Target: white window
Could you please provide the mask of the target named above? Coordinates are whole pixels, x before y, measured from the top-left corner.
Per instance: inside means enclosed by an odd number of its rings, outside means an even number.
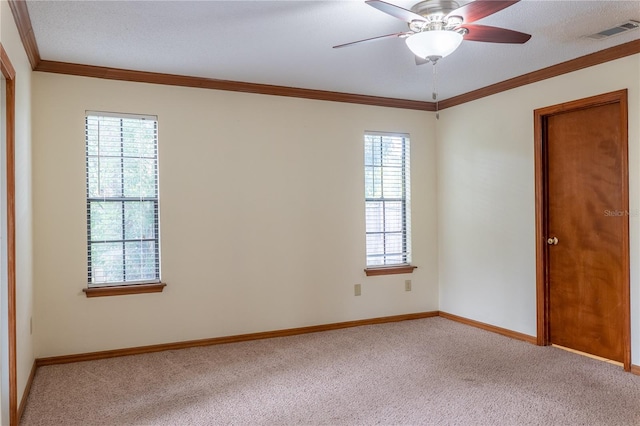
[[[410,144],[409,135],[367,132],[364,137],[365,199],[366,223],[366,267],[377,267],[407,265],[411,262],[410,213]]]
[[[86,170],[88,253],[88,287],[160,282],[159,206],[158,191],[158,156],[157,117],[97,112],[86,112]]]

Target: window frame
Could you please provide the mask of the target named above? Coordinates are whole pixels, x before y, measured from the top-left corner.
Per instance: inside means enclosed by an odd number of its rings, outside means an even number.
[[[87,248],[87,284],[83,291],[87,297],[95,297],[158,292],[162,292],[166,284],[161,281],[160,220],[158,134],[158,117],[154,115],[147,115],[86,110],[85,115],[85,164],[86,168],[85,179],[86,190]],[[154,266],[156,278],[126,281],[126,261],[123,267],[123,281],[100,282],[96,283],[92,282],[92,260],[92,245],[97,242],[92,240],[92,232],[91,211],[92,203],[99,202],[119,202],[122,206],[121,217],[124,222],[126,215],[126,205],[153,202],[154,225],[154,238],[144,238],[144,241],[153,242],[154,252]],[[153,156],[148,158],[153,159],[155,197],[146,196],[128,197],[123,193],[115,197],[92,197],[90,191],[89,171],[90,167],[89,140],[89,119],[95,119],[99,120],[104,117],[119,119],[121,136],[120,151],[120,170],[118,177],[124,191],[125,179],[124,161],[126,157],[125,150],[123,120],[152,120],[154,124]],[[130,242],[125,235],[126,229],[123,224],[122,231],[122,239],[109,241],[113,243],[122,243],[122,256],[126,256],[126,243]],[[98,154],[97,159],[105,157]],[[138,238],[132,241],[143,241]]]
[[[401,191],[401,197],[394,197],[390,199],[385,198],[383,192],[380,197],[367,197],[366,192],[366,172],[368,167],[379,167],[381,170],[384,166],[381,153],[380,165],[371,164],[367,164],[366,153],[364,162],[365,178],[365,261],[366,267],[364,270],[367,276],[412,273],[417,267],[411,264],[411,204],[410,165],[411,161],[410,146],[410,135],[405,133],[396,133],[373,131],[364,131],[364,145],[365,150],[368,138],[373,137],[386,138],[402,138]],[[371,202],[382,202],[383,210],[386,201],[401,202],[402,216],[402,254],[402,262],[378,265],[369,265],[369,259],[370,259],[367,236],[375,233],[367,229],[366,216],[367,204]],[[382,224],[383,230],[374,232],[378,234],[382,232],[383,236],[391,232],[386,231],[386,224],[383,220]],[[385,253],[381,255],[386,258],[386,240],[384,246]],[[383,184],[382,176],[379,182],[382,187]],[[383,145],[381,140],[380,149],[382,149]]]

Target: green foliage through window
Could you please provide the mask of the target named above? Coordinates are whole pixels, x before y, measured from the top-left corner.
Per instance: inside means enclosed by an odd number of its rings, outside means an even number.
[[[125,115],[104,113],[86,113],[86,173],[88,252],[88,286],[95,286],[160,281],[158,179],[157,117]]]
[[[368,267],[410,264],[410,236],[410,144],[408,135],[369,133],[364,136],[365,209],[366,229],[366,259]]]

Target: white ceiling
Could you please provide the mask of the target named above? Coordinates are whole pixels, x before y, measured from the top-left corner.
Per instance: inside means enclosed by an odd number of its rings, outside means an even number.
[[[430,64],[416,66],[413,56],[402,39],[394,38],[332,50],[334,45],[407,30],[406,24],[365,4],[363,0],[321,1],[237,1],[136,1],[54,0],[42,1],[26,0],[41,58],[47,60],[274,85],[414,100],[431,101],[432,69]],[[464,41],[459,49],[438,63],[438,84],[439,99],[444,99],[594,52],[640,38],[640,29],[598,41],[584,37],[620,24],[630,19],[640,21],[640,1],[602,0],[522,0],[521,2],[477,22],[532,34],[531,40],[523,45],[496,44]],[[408,9],[418,1],[387,1]]]

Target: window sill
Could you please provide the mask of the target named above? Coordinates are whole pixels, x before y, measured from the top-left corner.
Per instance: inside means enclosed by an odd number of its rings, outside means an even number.
[[[399,274],[412,273],[418,266],[406,265],[397,265],[399,266],[380,267],[368,268],[364,269],[366,276],[373,276],[384,275]]]
[[[164,283],[152,283],[148,284],[137,284],[113,286],[97,287],[85,288],[82,290],[88,298],[91,297],[117,296],[121,295],[138,294],[162,292],[166,284]]]

